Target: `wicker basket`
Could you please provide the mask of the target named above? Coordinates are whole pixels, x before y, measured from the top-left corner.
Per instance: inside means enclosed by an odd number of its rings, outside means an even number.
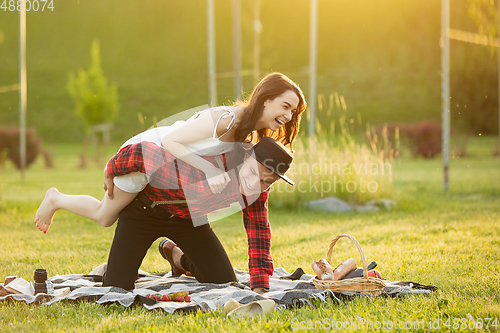
[[[328,289],[334,292],[355,292],[370,293],[376,296],[380,295],[386,284],[381,279],[367,276],[367,262],[363,251],[358,241],[353,237],[347,234],[340,234],[331,241],[327,255],[327,260],[331,265],[331,259],[333,248],[339,239],[343,237],[349,238],[356,246],[360,253],[363,265],[363,277],[335,281],[329,280],[320,280],[317,276],[313,279],[313,283],[317,289],[325,290]]]

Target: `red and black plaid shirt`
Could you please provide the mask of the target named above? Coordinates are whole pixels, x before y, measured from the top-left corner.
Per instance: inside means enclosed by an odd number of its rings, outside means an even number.
[[[143,192],[154,202],[177,200],[185,200],[189,203],[160,205],[169,213],[182,218],[203,218],[209,213],[228,207],[234,202],[238,202],[242,208],[243,219],[248,241],[249,269],[251,280],[251,288],[269,288],[269,277],[273,272],[273,264],[270,252],[271,246],[271,232],[268,217],[268,207],[267,202],[269,191],[262,193],[258,196],[248,197],[243,196],[239,190],[239,185],[233,170],[229,170],[231,181],[221,194],[214,194],[210,189],[203,172],[176,158],[166,150],[151,142],[143,142],[124,147],[114,156],[110,159],[107,165],[107,173],[113,177],[128,174],[134,172],[142,172],[148,176],[149,183]],[[202,157],[216,166],[215,157]],[[221,155],[223,161],[225,162],[225,156]]]

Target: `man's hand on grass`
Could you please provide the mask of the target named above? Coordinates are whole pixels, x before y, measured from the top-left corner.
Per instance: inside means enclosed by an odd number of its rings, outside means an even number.
[[[255,288],[251,290],[261,295],[269,291],[268,289],[264,288]]]

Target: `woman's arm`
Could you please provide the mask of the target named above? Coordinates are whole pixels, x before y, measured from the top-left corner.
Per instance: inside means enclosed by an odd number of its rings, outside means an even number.
[[[214,132],[215,126],[217,119],[221,116],[224,111],[210,111],[202,112],[196,117],[187,122],[178,128],[172,131],[163,137],[161,143],[164,148],[177,158],[204,172],[211,188],[214,193],[220,193],[225,187],[230,180],[228,175],[224,171],[219,169],[198,155],[190,151],[185,145],[186,144],[203,140],[212,137]],[[218,130],[226,127],[231,119],[221,119],[218,125]]]
[[[105,192],[107,191],[109,199],[113,199],[113,194],[114,186],[113,179],[114,177],[109,174],[107,168],[108,168],[107,163],[104,169],[104,183],[103,187]]]

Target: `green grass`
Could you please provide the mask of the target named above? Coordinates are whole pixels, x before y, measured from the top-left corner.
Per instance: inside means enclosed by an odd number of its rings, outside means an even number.
[[[270,218],[273,229],[273,257],[276,265],[291,271],[300,266],[311,274],[310,262],[325,256],[331,238],[341,233],[349,233],[359,240],[369,261],[376,260],[383,276],[391,280],[406,280],[439,286],[439,291],[430,296],[412,296],[400,299],[357,299],[339,304],[328,304],[276,313],[260,318],[229,318],[219,312],[207,314],[169,315],[162,312],[148,311],[140,307],[126,309],[119,306],[103,306],[87,303],[58,303],[48,307],[0,303],[0,331],[100,332],[115,331],[156,332],[176,331],[181,332],[204,331],[230,332],[239,331],[291,331],[293,323],[321,320],[356,320],[363,318],[376,322],[423,321],[428,332],[430,321],[440,320],[440,331],[447,331],[446,320],[457,318],[500,318],[500,288],[498,284],[500,261],[500,159],[491,157],[497,138],[473,138],[469,147],[469,157],[451,160],[450,192],[442,191],[442,163],[440,159],[431,160],[403,158],[396,160],[393,171],[394,197],[398,204],[397,209],[375,213],[331,214],[298,209],[294,212],[271,209]],[[39,159],[26,175],[26,182],[21,182],[19,173],[7,162],[0,170],[0,279],[12,274],[31,280],[34,269],[44,267],[51,275],[71,273],[86,273],[106,260],[115,227],[106,228],[66,212],[58,212],[49,232],[45,236],[36,229],[32,221],[38,205],[49,186],[55,186],[67,193],[102,196],[102,166],[93,165],[87,170],[76,169],[78,161],[74,152],[80,148],[74,145],[57,145],[56,150],[56,169],[46,170]],[[229,253],[234,266],[247,270],[246,239],[240,216],[236,215],[213,223],[213,227]],[[150,272],[163,272],[169,269],[157,252],[155,241],[140,268]],[[355,248],[347,239],[337,244],[334,251],[335,262],[351,257],[360,258]]]

